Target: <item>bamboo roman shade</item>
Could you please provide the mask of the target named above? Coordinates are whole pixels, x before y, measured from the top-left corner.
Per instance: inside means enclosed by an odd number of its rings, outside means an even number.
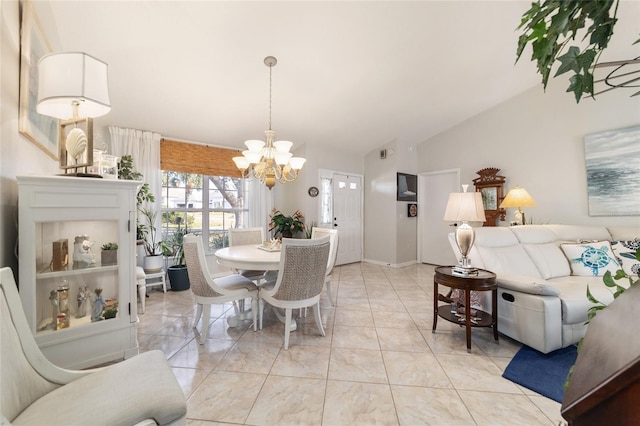
[[[194,173],[213,176],[241,177],[241,173],[234,163],[231,157],[241,155],[240,150],[229,149],[175,141],[162,138],[160,146],[160,164],[162,170],[167,170],[186,173]]]

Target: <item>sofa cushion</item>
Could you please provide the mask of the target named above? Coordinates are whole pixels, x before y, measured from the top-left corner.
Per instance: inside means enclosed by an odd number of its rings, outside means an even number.
[[[544,244],[523,244],[524,248],[535,264],[542,278],[547,279],[562,276],[567,276],[571,274],[571,270],[567,259],[559,247],[554,243],[546,243]]]
[[[620,267],[614,256],[610,243],[607,241],[598,241],[598,242],[571,244],[561,244],[562,251],[570,262],[572,275],[581,276],[603,276],[607,270],[614,274]]]
[[[553,285],[553,284],[543,279],[530,276],[511,274],[500,274],[497,278],[498,285],[500,288],[504,288],[524,293],[547,296],[558,296],[559,294],[558,290]]]
[[[534,263],[520,244],[511,246],[499,247],[478,247],[478,251],[486,268],[487,269],[497,274],[508,274],[529,275],[535,277],[542,278]]]
[[[636,259],[635,254],[636,250],[640,247],[640,238],[635,238],[637,239],[626,241],[612,241],[611,244],[616,260],[621,264],[623,270],[629,275],[633,275],[637,276],[640,275],[640,262]]]
[[[524,226],[514,226],[509,229],[516,235],[518,241],[524,244],[539,244],[555,242],[558,239],[555,233],[545,225],[526,225]]]
[[[607,228],[598,226],[561,225],[556,224],[543,225],[554,232],[557,236],[557,241],[567,241],[594,240],[600,241],[605,240],[610,241],[612,238]]]

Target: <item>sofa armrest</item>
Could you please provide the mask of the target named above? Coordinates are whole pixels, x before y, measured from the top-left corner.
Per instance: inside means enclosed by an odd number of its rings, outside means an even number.
[[[506,274],[500,274],[497,278],[497,282],[499,287],[530,294],[548,296],[558,296],[559,294],[558,290],[548,281],[542,278],[524,275]]]

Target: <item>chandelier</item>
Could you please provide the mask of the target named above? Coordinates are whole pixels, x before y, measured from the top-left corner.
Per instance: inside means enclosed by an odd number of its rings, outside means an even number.
[[[269,129],[265,131],[266,142],[259,140],[248,140],[244,142],[248,149],[242,152],[243,156],[233,157],[234,163],[241,172],[243,179],[246,175],[251,175],[267,186],[270,191],[276,182],[284,183],[296,180],[299,171],[305,162],[306,158],[294,157],[289,151],[294,143],[287,141],[275,141],[275,132],[271,128],[271,113],[272,67],[276,65],[277,59],[272,56],[267,56],[264,60],[265,65],[269,67]]]

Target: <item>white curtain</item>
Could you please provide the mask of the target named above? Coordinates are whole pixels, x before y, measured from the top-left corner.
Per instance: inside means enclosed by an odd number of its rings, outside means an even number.
[[[268,190],[266,186],[257,179],[251,179],[249,182],[249,192],[250,196],[249,203],[249,208],[248,227],[263,227],[265,238],[271,238],[268,232],[269,216],[273,207],[273,192]]]
[[[119,157],[127,154],[132,156],[134,170],[142,174],[142,180],[149,184],[150,192],[155,196],[155,203],[144,207],[160,212],[161,208],[162,195],[161,191],[162,187],[162,179],[160,165],[160,145],[161,135],[153,132],[147,131],[109,126],[110,144],[112,154]],[[161,231],[161,215],[158,214],[156,220],[156,229]],[[161,237],[158,235],[156,241],[159,241]]]

